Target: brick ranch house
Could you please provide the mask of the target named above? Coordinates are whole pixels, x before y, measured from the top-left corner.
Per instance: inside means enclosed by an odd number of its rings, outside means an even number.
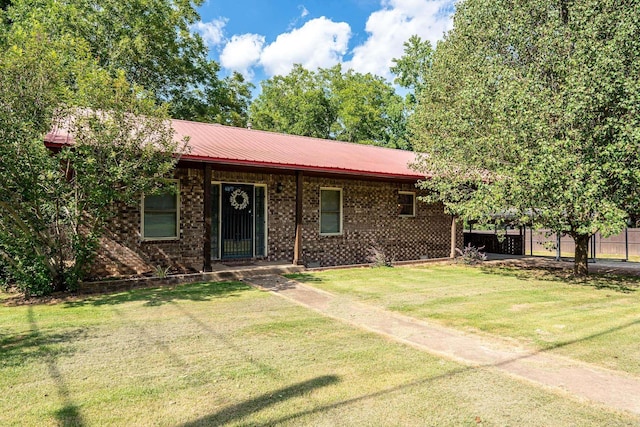
[[[406,151],[210,124],[172,120],[177,140],[189,136],[190,152],[181,156],[175,172],[176,194],[142,197],[139,206],[122,206],[108,228],[92,272],[93,277],[148,274],[158,267],[183,272],[210,271],[219,263],[253,260],[274,261],[310,266],[330,266],[366,263],[372,245],[379,245],[395,261],[449,257],[453,232],[458,248],[462,243],[462,232],[453,230],[451,217],[444,214],[442,205],[428,205],[417,200],[420,193],[414,184],[425,177],[409,167],[416,154]],[[47,134],[46,143],[51,147],[69,142],[68,135],[59,132]]]

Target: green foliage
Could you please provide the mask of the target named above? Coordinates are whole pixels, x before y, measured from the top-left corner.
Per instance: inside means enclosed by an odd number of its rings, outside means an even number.
[[[430,70],[433,60],[433,48],[428,40],[422,40],[418,35],[413,35],[404,44],[404,52],[402,57],[392,59],[395,65],[391,67],[390,71],[396,75],[395,83],[412,91],[407,97],[410,104],[414,105],[420,97],[420,94],[425,86],[425,80]]]
[[[26,294],[41,295],[56,290],[72,289],[83,276],[93,256],[106,220],[112,214],[114,205],[136,202],[141,192],[153,190],[174,167],[173,153],[178,151],[164,108],[158,108],[150,94],[127,82],[122,71],[113,77],[93,60],[85,42],[69,37],[51,38],[37,22],[29,25],[15,25],[2,36],[0,60],[0,183],[0,256],[11,277]],[[52,129],[68,132],[76,144],[51,152],[43,143],[45,134]]]
[[[340,65],[327,69],[320,69],[316,72],[307,70],[297,64],[287,76],[276,76],[262,82],[262,92],[254,101],[250,108],[251,123],[255,128],[292,134],[345,141],[410,149],[405,136],[406,114],[403,102],[391,86],[380,77],[369,74],[356,73],[352,70],[343,73]]]
[[[338,66],[329,71],[331,76],[329,80],[331,91],[335,97],[335,102],[338,107],[338,120],[334,127],[334,134],[336,139],[346,141],[388,146],[408,149],[407,143],[404,139],[404,129],[406,124],[403,100],[396,94],[394,89],[381,77],[370,74],[357,73],[352,70],[342,73]]]
[[[15,256],[15,263],[8,270],[10,282],[7,283],[15,284],[16,288],[27,296],[40,296],[50,294],[52,290],[52,276],[47,267],[47,261],[41,256],[29,250],[27,241],[22,245],[12,245],[11,249],[19,248],[20,252]]]
[[[171,270],[171,267],[163,267],[159,265],[158,265],[154,267],[154,271],[153,273],[154,277],[162,279],[167,278]]]
[[[337,107],[332,103],[328,92],[319,75],[314,72],[305,69],[300,65],[296,65],[287,76],[275,76],[261,83],[262,92],[252,103],[250,109],[250,120],[254,128],[298,135],[322,138],[329,138],[331,134],[331,127],[337,119]]]
[[[69,34],[86,42],[91,55],[102,69],[109,70],[113,78],[122,71],[126,80],[135,83],[154,94],[157,103],[170,102],[170,115],[175,118],[239,125],[245,125],[251,86],[240,75],[233,75],[225,79],[218,78],[219,66],[215,61],[208,59],[208,50],[200,36],[191,30],[191,26],[200,19],[196,9],[203,1],[141,0],[130,1],[104,0],[98,3],[79,0],[60,2],[52,0],[16,0],[8,7],[7,14],[13,25],[25,26],[34,21],[40,23],[51,37],[60,37]]]
[[[505,213],[524,222],[571,235],[577,243],[575,272],[579,274],[587,273],[586,246],[589,236],[597,231],[608,235],[622,229],[629,214],[637,211],[640,162],[637,147],[640,140],[640,79],[640,20],[640,3],[615,0],[571,2],[565,0],[520,2],[515,0],[497,3],[484,0],[469,0],[457,5],[453,29],[438,46],[410,127],[416,143],[427,155],[419,167],[437,178],[421,183],[452,210],[468,219],[490,220],[495,213]],[[471,190],[452,197],[460,187]]]
[[[195,86],[182,92],[176,91],[170,97],[170,114],[172,118],[211,123],[217,123],[239,127],[246,127],[248,122],[248,111],[252,95],[250,90],[255,86],[251,83],[246,81],[241,74],[234,72],[233,74],[217,82],[213,82],[208,86]]]

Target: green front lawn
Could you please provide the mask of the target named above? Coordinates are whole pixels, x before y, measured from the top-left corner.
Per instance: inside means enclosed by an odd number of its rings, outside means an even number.
[[[560,272],[549,272],[542,270],[525,270],[491,267],[467,267],[459,265],[432,265],[423,267],[371,268],[326,271],[291,276],[331,292],[343,294],[407,315],[478,333],[485,333],[515,341],[534,350],[545,350],[640,376],[640,282],[638,278],[619,278],[594,275],[583,281],[574,280]]]
[[[278,297],[238,283],[209,283],[166,289],[141,290],[56,303],[0,307],[0,425],[69,425],[90,426],[119,425],[263,425],[359,425],[378,426],[401,425],[500,425],[570,426],[637,425],[639,420],[513,379],[490,369],[471,369],[321,316]],[[374,277],[383,271],[357,270],[357,274]],[[331,287],[329,276],[322,272],[320,285]],[[413,272],[423,277],[428,270],[421,269]],[[389,269],[395,278],[402,269]],[[444,268],[441,273],[461,274]]]

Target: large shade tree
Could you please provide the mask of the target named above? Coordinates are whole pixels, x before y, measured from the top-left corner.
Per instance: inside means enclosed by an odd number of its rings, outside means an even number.
[[[437,47],[411,126],[416,144],[427,154],[418,167],[435,175],[422,184],[432,191],[431,199],[443,201],[451,210],[468,218],[486,220],[497,214],[505,214],[522,221],[570,235],[576,243],[574,272],[581,275],[588,273],[587,252],[589,237],[597,231],[607,234],[620,231],[630,213],[637,211],[640,166],[640,2],[628,0],[512,0],[497,2],[486,0],[466,0],[457,5],[453,29]],[[458,187],[465,191],[461,194],[455,192]]]
[[[429,40],[422,40],[418,35],[412,35],[404,44],[404,50],[403,55],[399,58],[395,58],[391,61],[395,64],[389,70],[396,75],[395,82],[398,85],[409,90],[406,98],[409,106],[415,106],[425,86],[425,80],[431,68],[433,57],[433,49]]]
[[[200,18],[195,7],[202,5],[202,0],[177,1],[173,0],[136,0],[130,1],[108,0],[68,0],[64,1],[46,0],[12,0],[4,3],[8,23],[17,24],[35,20],[41,23],[44,31],[53,37],[69,35],[86,42],[90,53],[101,68],[108,70],[114,75],[122,71],[127,81],[132,82],[153,94],[158,104],[168,102],[171,116],[175,118],[244,126],[246,122],[252,86],[237,73],[225,78],[219,78],[219,65],[208,57],[208,49],[199,34],[191,29]]]
[[[285,76],[277,75],[270,78],[261,83],[262,91],[250,106],[250,118],[252,126],[258,129],[319,138],[329,138],[331,134],[331,129],[337,118],[337,108],[331,100],[328,90],[320,79],[317,73],[308,70],[296,64],[289,74]]]
[[[343,71],[341,65],[315,71],[310,71],[297,64],[287,76],[275,76],[262,82],[262,92],[254,101],[250,108],[251,121],[253,126],[260,129],[306,136],[335,139],[345,141],[401,148],[409,148],[405,133],[406,123],[406,113],[402,98],[396,94],[392,86],[379,76],[359,73],[352,70]]]
[[[114,74],[104,70],[93,59],[85,42],[70,36],[52,38],[38,22],[23,22],[0,33],[0,183],[0,266],[5,280],[7,274],[26,294],[43,294],[73,288],[85,275],[96,250],[99,238],[116,204],[139,202],[140,193],[156,190],[172,172],[176,160],[174,153],[179,151],[164,108],[156,106],[154,96],[127,82],[123,72]],[[70,134],[75,144],[51,151],[44,144],[44,134],[57,127]]]

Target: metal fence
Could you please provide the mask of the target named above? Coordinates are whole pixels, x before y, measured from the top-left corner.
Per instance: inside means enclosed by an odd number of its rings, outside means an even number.
[[[610,236],[605,238],[600,233],[596,233],[590,240],[588,253],[591,258],[614,258],[627,259],[630,257],[640,257],[640,228],[628,228],[616,235]],[[575,247],[574,242],[571,236],[567,235],[558,237],[555,233],[550,233],[549,230],[534,230],[528,229],[525,235],[525,248],[527,255],[549,255],[556,256],[559,251],[562,257],[574,257]]]
[[[574,257],[575,247],[573,239],[568,235],[558,236],[548,230],[525,228],[521,229],[513,229],[500,232],[475,230],[471,231],[465,231],[465,246],[469,244],[476,247],[485,247],[484,251],[492,253],[519,255]],[[628,228],[618,234],[604,238],[600,233],[595,234],[589,242],[588,255],[592,258],[617,258],[621,259],[640,258],[640,228]]]

